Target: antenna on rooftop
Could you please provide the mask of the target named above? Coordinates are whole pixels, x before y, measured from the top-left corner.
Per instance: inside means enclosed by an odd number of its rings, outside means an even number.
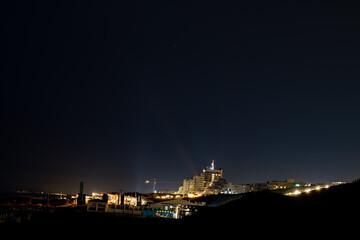
[[[213,170],[214,170],[214,161],[213,159],[211,165],[210,169]]]

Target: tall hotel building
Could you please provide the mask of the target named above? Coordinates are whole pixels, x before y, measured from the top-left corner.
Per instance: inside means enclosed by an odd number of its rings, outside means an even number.
[[[204,168],[202,173],[193,177],[189,179],[184,179],[183,182],[183,186],[180,187],[178,192],[176,193],[183,194],[208,194],[219,193],[222,189],[226,183],[226,181],[223,177],[223,170],[219,168],[220,169],[215,169],[214,162],[214,160],[212,160],[211,166],[205,169]]]

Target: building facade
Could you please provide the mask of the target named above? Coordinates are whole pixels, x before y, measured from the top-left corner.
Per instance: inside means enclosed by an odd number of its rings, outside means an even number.
[[[284,189],[291,188],[295,186],[295,180],[293,179],[287,179],[284,181],[280,181],[274,180],[267,182],[267,186],[269,190]]]
[[[183,179],[183,185],[179,187],[178,194],[195,194],[199,195],[206,194],[216,194],[221,192],[225,188],[227,188],[225,179],[223,179],[223,170],[220,168],[215,170],[214,161],[213,159],[210,167],[203,169],[202,173],[193,177],[189,179]]]

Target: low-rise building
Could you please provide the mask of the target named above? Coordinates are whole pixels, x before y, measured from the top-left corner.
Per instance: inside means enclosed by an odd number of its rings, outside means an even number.
[[[269,190],[284,189],[290,188],[295,186],[295,180],[293,179],[287,179],[284,181],[279,181],[275,180],[269,181],[267,183],[267,187]]]
[[[190,215],[198,209],[196,208],[201,206],[203,205],[199,203],[195,203],[182,199],[176,199],[172,200],[164,201],[156,203],[150,205],[151,208],[160,210],[159,213],[161,213],[162,212],[168,216],[172,216],[174,218],[182,218],[182,217]]]

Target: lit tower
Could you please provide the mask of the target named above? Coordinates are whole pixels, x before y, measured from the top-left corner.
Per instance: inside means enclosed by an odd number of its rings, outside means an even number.
[[[215,169],[214,166],[214,161],[213,159],[210,167],[210,170],[214,170]]]
[[[85,204],[85,200],[84,187],[84,182],[80,182],[80,191],[78,195],[77,202],[78,205],[82,205]]]
[[[215,170],[214,161],[213,159],[211,165],[209,168],[203,169],[203,173],[201,175],[203,176],[204,180],[204,185],[210,184],[212,182],[219,180],[221,178],[222,178],[222,168],[216,169]]]

